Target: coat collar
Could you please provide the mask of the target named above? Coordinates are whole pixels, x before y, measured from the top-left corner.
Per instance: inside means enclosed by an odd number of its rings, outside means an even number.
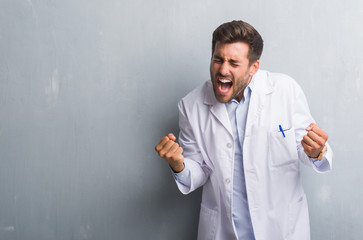
[[[273,90],[273,88],[270,80],[269,75],[267,71],[261,70],[259,69],[253,77],[254,79],[254,85],[253,90],[257,92],[257,93],[261,95],[265,95],[270,94]]]

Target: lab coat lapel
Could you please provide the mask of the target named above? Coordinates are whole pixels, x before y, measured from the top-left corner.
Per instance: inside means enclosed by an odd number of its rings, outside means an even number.
[[[213,88],[214,87],[210,86],[209,91],[205,94],[204,104],[210,105],[210,111],[214,117],[218,120],[229,133],[232,137],[233,136],[232,129],[227,110],[225,104],[223,103],[218,102],[214,94]]]
[[[272,93],[273,89],[271,84],[267,73],[259,70],[254,76],[254,88],[253,86],[249,109],[246,126],[246,134],[249,135],[250,128],[253,123],[257,123],[258,122],[262,112],[267,103],[270,94]]]

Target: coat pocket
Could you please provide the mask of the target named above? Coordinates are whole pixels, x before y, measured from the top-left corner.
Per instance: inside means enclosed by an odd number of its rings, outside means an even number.
[[[281,131],[276,131],[270,132],[270,136],[269,143],[270,143],[269,150],[272,163],[273,166],[282,166],[293,163],[296,163],[298,159],[297,149],[295,136],[295,132],[293,128],[289,128],[291,129],[284,130],[285,138],[283,135]]]
[[[208,208],[202,205],[201,204],[200,216],[199,220],[198,233],[198,240],[211,240],[215,238],[216,229],[217,221],[217,211]]]

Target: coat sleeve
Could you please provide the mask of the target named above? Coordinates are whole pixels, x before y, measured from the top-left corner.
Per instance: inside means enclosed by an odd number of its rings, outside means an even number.
[[[314,119],[312,118],[306,98],[300,86],[296,83],[293,91],[295,96],[293,109],[294,113],[293,118],[296,140],[298,154],[300,161],[307,165],[312,167],[315,171],[320,172],[326,172],[332,170],[332,161],[333,153],[331,148],[328,142],[326,144],[328,150],[325,155],[327,162],[319,167],[312,163],[311,159],[308,157],[304,151],[301,141],[304,135],[306,135],[306,129],[311,123],[315,123]]]
[[[210,169],[204,162],[200,147],[197,141],[193,130],[191,121],[188,117],[183,100],[181,100],[178,105],[179,111],[179,126],[180,130],[179,137],[179,144],[183,149],[184,163],[190,171],[190,186],[184,185],[177,181],[176,182],[179,189],[183,194],[188,194],[201,186],[205,184],[209,177]],[[195,121],[194,124],[198,124]]]

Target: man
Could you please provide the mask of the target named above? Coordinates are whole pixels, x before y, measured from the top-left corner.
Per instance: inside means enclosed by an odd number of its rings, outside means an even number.
[[[310,239],[310,232],[307,202],[300,178],[299,161],[319,172],[330,171],[332,164],[332,151],[327,142],[328,136],[314,121],[310,114],[306,99],[299,85],[292,79],[286,75],[259,70],[260,57],[263,47],[263,41],[259,33],[250,25],[242,21],[233,21],[221,25],[213,33],[210,73],[211,80],[191,92],[179,102],[179,123],[180,129],[179,140],[180,146],[175,142],[176,138],[172,133],[165,137],[154,147],[160,156],[169,163],[178,187],[183,194],[187,194],[199,187],[203,186],[203,191],[199,222],[198,239],[259,239],[264,240],[299,239],[303,240]]]

